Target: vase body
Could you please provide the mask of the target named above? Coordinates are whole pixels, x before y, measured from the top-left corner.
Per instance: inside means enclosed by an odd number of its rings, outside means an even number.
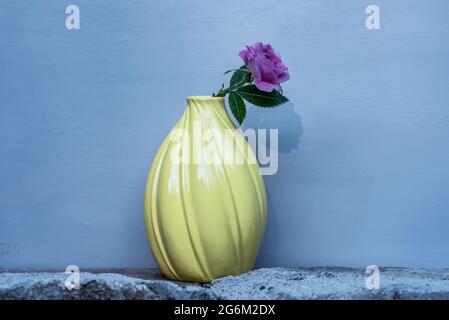
[[[170,279],[182,281],[207,282],[223,276],[240,274],[251,270],[254,266],[261,241],[265,230],[266,218],[266,194],[262,176],[254,154],[240,130],[237,130],[227,114],[223,98],[200,96],[188,98],[184,114],[162,144],[155,157],[149,173],[145,195],[145,224],[148,240],[155,259],[164,275]]]

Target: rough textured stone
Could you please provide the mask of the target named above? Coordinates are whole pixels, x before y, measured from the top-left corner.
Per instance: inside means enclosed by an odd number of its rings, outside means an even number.
[[[227,277],[216,280],[212,283],[211,291],[225,299],[359,299],[449,299],[449,270],[428,270],[396,268],[380,268],[380,289],[367,290],[365,283],[367,276],[363,270],[346,268],[305,268],[299,269],[277,268],[269,269],[261,269],[236,277]]]
[[[182,286],[171,281],[163,280],[144,280],[140,278],[134,278],[115,273],[103,273],[95,274],[82,272],[80,275],[80,290],[75,289],[69,290],[64,286],[68,275],[64,273],[0,273],[0,299],[145,299],[149,300],[170,299],[216,299],[217,297],[209,290],[197,285],[192,285]]]
[[[240,276],[231,276],[218,279],[209,284],[201,285],[190,283],[181,283],[161,279],[160,274],[153,270],[134,269],[118,270],[111,270],[107,273],[98,273],[84,272],[80,274],[81,286],[79,290],[68,290],[65,286],[66,274],[53,272],[32,273],[28,272],[0,272],[0,299],[449,299],[449,269],[432,270],[395,268],[381,268],[380,277],[380,289],[368,290],[365,285],[366,275],[362,269],[338,268],[269,268],[256,270]]]

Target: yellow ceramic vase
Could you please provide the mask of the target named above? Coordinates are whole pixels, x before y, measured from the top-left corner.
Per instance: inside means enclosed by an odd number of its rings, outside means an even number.
[[[237,275],[251,270],[254,266],[266,223],[266,195],[262,176],[254,154],[241,131],[237,129],[228,116],[223,98],[202,96],[188,97],[185,113],[161,146],[155,157],[149,174],[145,195],[145,222],[148,239],[154,256],[163,274],[170,279],[183,281],[206,282],[228,275]]]

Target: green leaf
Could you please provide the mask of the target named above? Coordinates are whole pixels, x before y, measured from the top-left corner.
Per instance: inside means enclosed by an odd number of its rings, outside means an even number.
[[[231,91],[228,98],[229,104],[231,111],[236,119],[240,125],[242,124],[245,118],[246,114],[246,107],[244,102],[242,98],[235,91]]]
[[[241,82],[246,78],[249,82],[251,75],[247,69],[246,65],[244,65],[234,72],[230,80],[230,85],[231,87]]]
[[[271,92],[267,92],[259,90],[255,85],[248,85],[237,89],[237,93],[244,99],[252,104],[256,106],[263,107],[275,107],[281,105],[289,100],[279,92],[275,90]]]

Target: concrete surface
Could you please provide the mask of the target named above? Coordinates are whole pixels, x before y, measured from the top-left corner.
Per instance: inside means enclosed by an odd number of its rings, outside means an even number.
[[[158,271],[147,269],[90,270],[80,274],[80,289],[67,290],[64,283],[69,275],[59,272],[12,272],[4,270],[0,275],[0,299],[157,299],[300,299],[449,299],[449,269],[430,270],[426,269],[380,268],[380,289],[368,290],[365,285],[367,275],[360,269],[330,267],[328,268],[273,268],[259,269],[240,276],[231,276],[218,279],[208,284],[183,283],[164,280]]]
[[[88,272],[82,272],[80,275],[80,290],[74,289],[68,290],[64,284],[70,275],[63,273],[44,272],[34,273],[28,273],[17,272],[13,273],[0,273],[0,299],[107,299],[145,299],[149,300],[172,299],[216,299],[215,295],[210,291],[198,285],[183,285],[177,284],[171,281],[154,279],[146,280],[139,277],[133,277],[117,273],[100,273],[96,274]]]

